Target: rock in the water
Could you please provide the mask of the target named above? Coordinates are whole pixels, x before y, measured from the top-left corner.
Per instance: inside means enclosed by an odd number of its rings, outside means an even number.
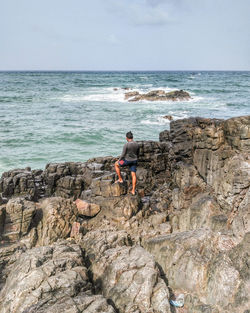
[[[155,90],[149,92],[145,94],[141,94],[137,91],[125,93],[125,99],[129,99],[128,101],[132,102],[137,101],[143,100],[152,101],[168,101],[187,100],[191,99],[191,98],[188,92],[182,90],[178,90],[169,92],[165,92],[164,90]]]
[[[163,118],[170,120],[169,121],[173,120],[173,119],[172,115],[167,115],[163,116]]]
[[[133,91],[125,93],[125,99],[128,99],[135,96],[140,95],[138,91]]]

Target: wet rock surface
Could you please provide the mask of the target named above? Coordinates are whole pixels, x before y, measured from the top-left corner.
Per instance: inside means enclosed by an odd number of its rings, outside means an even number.
[[[159,142],[149,141],[138,142],[140,146],[139,164],[137,174],[137,195],[130,195],[131,178],[128,170],[122,168],[123,184],[117,183],[114,168],[115,157],[98,157],[85,162],[49,163],[44,170],[18,169],[4,173],[0,180],[0,312],[118,312],[133,313],[188,312],[247,313],[250,306],[249,292],[250,280],[249,264],[250,238],[250,158],[250,116],[226,120],[195,118],[171,121],[169,129],[159,134]],[[180,294],[184,293],[185,303],[183,308],[170,307],[169,301]]]
[[[169,92],[165,92],[164,90],[154,90],[145,94],[141,94],[137,91],[133,91],[125,93],[125,100],[127,100],[130,102],[134,102],[142,100],[153,101],[167,101],[190,100],[191,98],[188,92],[181,90],[177,90]]]

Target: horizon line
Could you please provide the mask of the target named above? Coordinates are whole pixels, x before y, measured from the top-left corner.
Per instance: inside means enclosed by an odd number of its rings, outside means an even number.
[[[189,69],[191,70],[123,70],[125,69],[121,70],[66,70],[62,69],[58,70],[52,70],[36,69],[32,70],[28,69],[27,70],[23,69],[19,70],[18,69],[16,70],[0,70],[1,74],[3,72],[250,72],[250,69],[246,70],[218,70],[214,69],[206,70],[205,69],[195,70]]]

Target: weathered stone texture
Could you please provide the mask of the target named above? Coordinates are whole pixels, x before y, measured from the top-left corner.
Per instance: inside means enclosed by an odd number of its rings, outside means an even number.
[[[129,246],[129,239],[125,232],[95,231],[86,234],[81,243],[81,245],[85,250],[91,264],[90,268],[95,286],[100,288],[104,296],[111,299],[117,309],[121,312],[129,313],[136,312],[147,313],[145,312],[165,313],[170,312],[169,297],[169,292],[167,287],[164,282],[160,277],[160,272],[152,256],[140,246]]]
[[[60,241],[53,245],[34,248],[23,253],[13,266],[5,285],[0,294],[0,312],[4,313],[39,312],[84,312],[88,313],[101,312],[113,313],[114,309],[110,306],[102,296],[94,296],[91,292],[92,285],[89,281],[86,267],[82,257],[82,252],[78,245],[69,243],[65,241]]]
[[[148,141],[138,142],[140,146],[139,163],[137,173],[137,193],[134,197],[129,192],[131,188],[131,175],[127,169],[122,169],[123,183],[117,183],[114,168],[115,157],[100,157],[84,162],[49,163],[44,171],[16,170],[4,173],[0,181],[0,287],[1,291],[0,312],[91,312],[149,313],[170,312],[169,297],[185,293],[185,306],[177,312],[216,313],[247,313],[250,307],[249,290],[250,286],[249,259],[250,208],[250,165],[249,160],[250,145],[250,115],[227,120],[196,118],[172,121],[169,130],[160,133],[160,142]],[[56,241],[60,238],[74,239],[79,245]]]

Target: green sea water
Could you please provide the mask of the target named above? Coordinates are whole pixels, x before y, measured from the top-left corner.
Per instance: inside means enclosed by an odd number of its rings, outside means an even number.
[[[123,146],[126,132],[130,130],[134,133],[135,140],[158,140],[159,132],[169,128],[169,121],[163,118],[164,115],[172,115],[174,120],[194,116],[214,118],[227,118],[250,114],[250,72],[0,72],[0,173],[12,169],[30,166],[34,169],[43,168],[50,162],[83,161],[96,156],[119,155]],[[183,89],[191,94],[192,99],[188,101],[168,102],[150,102],[146,101],[130,102],[124,99],[125,87],[142,92],[158,89],[169,91],[179,89]]]

